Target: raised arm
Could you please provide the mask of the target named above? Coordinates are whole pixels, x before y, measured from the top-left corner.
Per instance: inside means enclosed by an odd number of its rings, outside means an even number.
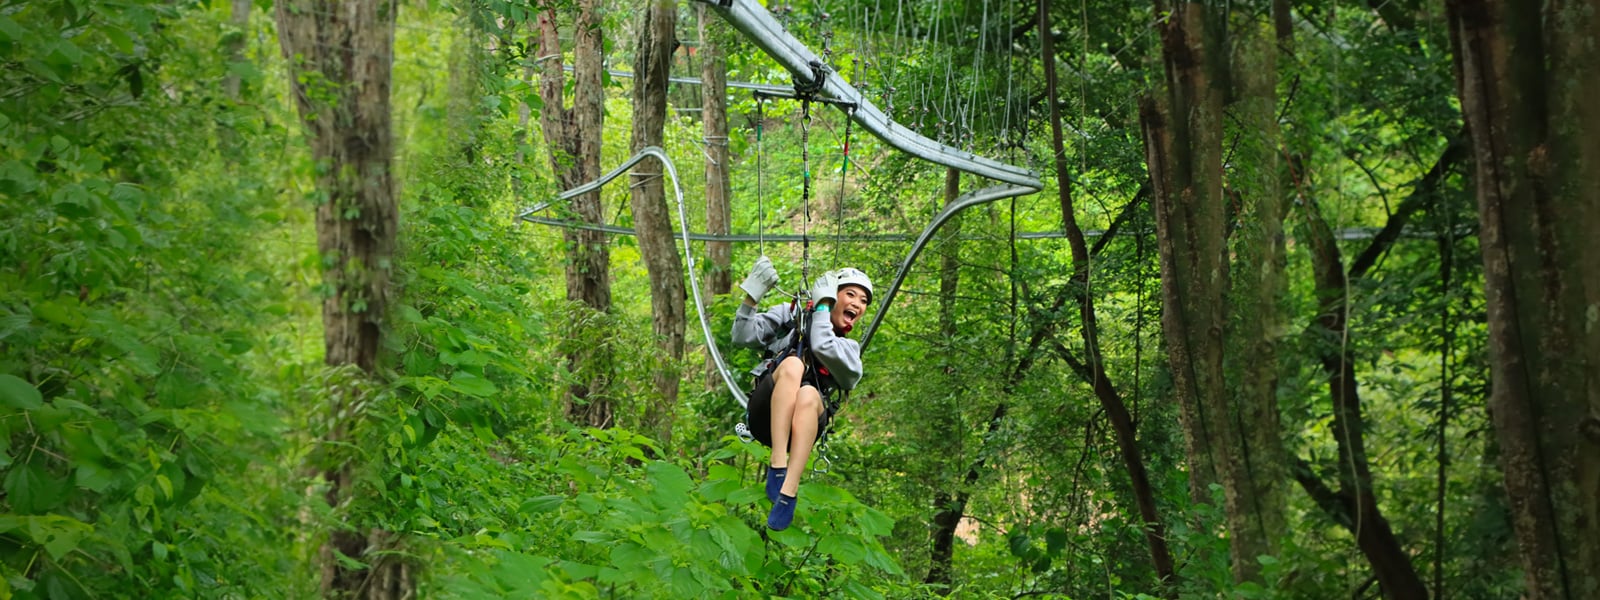
[[[826,312],[816,312],[811,320],[809,344],[813,355],[831,374],[836,383],[846,390],[853,389],[864,375],[859,342],[838,336]]]
[[[733,322],[732,341],[735,346],[744,348],[765,349],[789,333],[792,315],[790,305],[786,303],[777,305],[765,312],[758,312],[754,305],[747,301],[739,305]]]

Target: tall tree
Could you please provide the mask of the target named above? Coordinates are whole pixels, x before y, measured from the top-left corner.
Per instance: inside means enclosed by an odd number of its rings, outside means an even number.
[[[1253,490],[1258,480],[1251,475],[1251,447],[1236,416],[1223,358],[1228,337],[1226,298],[1231,285],[1227,242],[1229,197],[1225,189],[1223,163],[1224,102],[1230,90],[1229,53],[1224,35],[1228,11],[1198,2],[1180,2],[1169,8],[1171,17],[1161,25],[1165,83],[1153,98],[1146,98],[1140,109],[1148,166],[1152,179],[1163,290],[1163,325],[1174,389],[1187,446],[1192,500],[1198,503],[1209,502],[1209,485],[1216,483],[1222,486],[1234,577],[1241,581],[1259,579],[1258,555],[1270,553],[1269,535],[1253,503],[1258,496],[1273,493]],[[1157,0],[1158,13],[1169,9]]]
[[[1600,225],[1600,87],[1600,0],[1549,0],[1542,2],[1455,0],[1447,3],[1463,111],[1472,140],[1488,313],[1492,383],[1490,404],[1515,534],[1530,600],[1600,598],[1600,325],[1600,248],[1593,242]]]
[[[665,166],[652,157],[639,163],[635,171],[635,184],[630,187],[631,205],[641,255],[646,267],[651,287],[653,332],[663,356],[653,377],[654,389],[657,395],[647,406],[645,414],[646,425],[663,445],[670,442],[673,410],[676,405],[679,386],[678,364],[683,354],[685,342],[685,293],[683,266],[674,242],[671,222],[664,195]],[[667,105],[666,96],[672,56],[675,47],[674,30],[677,18],[677,0],[647,0],[641,15],[634,61],[632,149],[636,152],[647,146],[662,146]]]
[[[958,364],[961,351],[952,345],[957,336],[956,305],[960,271],[960,216],[951,219],[939,232],[940,283],[938,323],[942,368],[939,376],[946,379],[945,392],[937,394],[930,406],[930,416],[933,422],[930,442],[936,449],[932,455],[952,458],[960,456],[960,416],[954,399],[963,393]],[[930,567],[924,582],[941,586],[940,592],[948,595],[953,578],[952,562],[956,531],[963,516],[963,508],[955,505],[955,497],[946,481],[954,478],[937,477],[934,484],[933,501],[934,514]],[[950,167],[946,172],[944,195],[945,206],[952,204],[960,195],[960,171]]]
[[[700,48],[703,105],[702,120],[706,157],[705,171],[706,185],[705,190],[708,234],[723,235],[730,233],[731,213],[730,201],[731,195],[729,136],[726,81],[727,64],[723,38],[727,29],[704,2],[696,5]],[[731,289],[731,243],[724,241],[707,242],[707,252],[710,269],[707,279],[707,289],[712,295],[728,294]]]
[[[1347,276],[1334,232],[1323,217],[1314,198],[1303,198],[1300,205],[1306,216],[1308,245],[1311,253],[1319,311],[1309,329],[1314,339],[1320,342],[1319,360],[1326,378],[1332,406],[1333,435],[1339,456],[1339,491],[1332,490],[1315,475],[1307,464],[1297,461],[1293,474],[1313,500],[1356,537],[1356,544],[1369,561],[1382,591],[1387,598],[1428,598],[1428,591],[1379,506],[1365,441],[1365,428],[1354,353],[1346,342],[1349,332],[1347,303],[1350,280],[1366,276],[1359,259]],[[1410,214],[1404,209],[1397,214]]]
[[[707,232],[713,235],[730,234],[731,212],[731,154],[729,150],[729,131],[727,117],[727,63],[724,47],[727,28],[705,3],[697,3],[696,8],[697,24],[700,41],[699,53],[701,60],[702,123],[705,149],[705,195]],[[706,244],[709,268],[706,278],[706,293],[711,296],[727,294],[732,290],[731,264],[732,243],[724,241],[711,241]],[[707,387],[717,390],[722,384],[715,361],[707,355]]]
[[[244,58],[244,49],[248,40],[249,22],[250,15],[253,9],[253,3],[249,0],[231,0],[229,24],[234,29],[226,39],[226,43],[229,61],[235,63],[242,62]],[[224,90],[229,99],[235,101],[239,99],[241,88],[241,76],[236,72],[231,71],[224,79]]]
[[[359,377],[371,378],[376,368],[398,226],[398,216],[391,166],[393,152],[390,97],[392,54],[397,3],[387,0],[333,2],[326,0],[288,0],[275,5],[280,41],[297,107],[317,164],[316,184],[324,199],[317,205],[316,227],[326,295],[322,308],[325,362],[329,367],[354,369]],[[414,579],[398,553],[384,552],[392,537],[382,530],[362,531],[360,523],[347,523],[331,533],[319,553],[323,594],[331,598],[402,598],[414,595]],[[360,416],[362,385],[333,385],[328,389],[332,426],[323,435],[323,447],[347,447]],[[326,486],[325,498],[332,507],[348,506],[356,497],[354,457],[336,452],[318,468]]]
[[[1137,437],[1136,426],[1128,409],[1107,373],[1098,335],[1098,327],[1091,285],[1091,257],[1085,236],[1077,220],[1064,137],[1051,15],[1051,0],[1039,0],[1038,23],[1046,88],[1045,98],[1049,108],[1053,161],[1063,225],[1069,244],[1073,267],[1069,289],[1078,306],[1085,360],[1079,360],[1061,344],[1056,345],[1059,354],[1090,386],[1111,421],[1122,459],[1127,470],[1157,577],[1163,585],[1174,582],[1175,566],[1166,539],[1165,526],[1160,516]]]
[[[602,0],[581,0],[573,27],[574,49],[574,101],[569,109],[564,100],[565,77],[556,8],[548,8],[537,15],[538,52],[544,63],[539,89],[543,107],[539,116],[553,170],[565,190],[599,179],[604,92],[601,81],[602,45],[599,10]],[[609,249],[603,232],[569,228],[562,231],[568,257],[565,269],[567,299],[601,315],[610,311]],[[568,371],[582,376],[567,389],[567,416],[574,422],[603,428],[613,422],[613,408],[607,394],[609,378],[603,349],[590,348],[567,352]],[[568,206],[580,221],[591,223],[604,222],[599,190],[573,197]]]
[[[1249,529],[1232,533],[1250,546],[1238,549],[1247,578],[1253,578],[1259,555],[1279,555],[1277,540],[1287,532],[1287,468],[1277,401],[1278,373],[1277,340],[1285,329],[1283,304],[1287,291],[1284,227],[1286,199],[1283,192],[1278,120],[1277,59],[1279,43],[1266,2],[1244,3],[1230,15],[1232,76],[1230,109],[1238,123],[1231,146],[1234,157],[1227,178],[1239,208],[1229,253],[1236,258],[1230,269],[1229,319],[1225,342],[1230,345],[1224,359],[1231,405],[1223,417],[1233,421],[1235,455],[1241,463],[1239,518],[1230,524]]]

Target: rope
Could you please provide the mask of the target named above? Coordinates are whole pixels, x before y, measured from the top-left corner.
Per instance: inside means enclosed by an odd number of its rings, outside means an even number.
[[[811,174],[809,166],[809,133],[811,118],[810,97],[801,97],[802,113],[801,130],[803,179],[802,194],[803,219],[802,224],[802,272],[801,283],[802,291],[809,290],[809,238],[808,233],[810,217],[809,202],[811,183]]]
[[[756,129],[757,151],[757,181],[758,215],[757,231],[758,239],[758,252],[764,257],[764,198],[763,191],[764,169],[763,137],[764,119],[764,97],[757,94]]]
[[[846,111],[847,117],[843,145],[843,161],[841,169],[839,196],[836,208],[836,230],[834,243],[835,249],[834,267],[839,267],[842,263],[840,256],[843,236],[842,231],[842,226],[844,218],[844,206],[848,172],[850,161],[850,138],[854,109],[849,107]]]

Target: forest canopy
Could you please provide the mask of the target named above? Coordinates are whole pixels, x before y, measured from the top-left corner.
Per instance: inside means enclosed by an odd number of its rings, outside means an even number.
[[[1600,104],[1600,0],[886,1],[882,0],[220,1],[0,0],[0,600],[11,598],[1325,598],[1600,598]],[[769,449],[741,437],[760,352],[733,346],[744,277],[765,256],[778,280],[760,310],[809,295],[822,275],[849,266],[870,277],[866,310],[837,331],[861,350],[861,383],[825,399],[831,420],[798,489],[793,527],[770,527]],[[649,148],[661,149],[603,186],[568,195]],[[788,61],[772,48],[791,41],[818,60]]]

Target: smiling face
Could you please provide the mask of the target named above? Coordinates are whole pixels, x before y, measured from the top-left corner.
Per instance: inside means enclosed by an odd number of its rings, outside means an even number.
[[[830,314],[836,332],[840,335],[847,335],[863,314],[870,301],[870,296],[863,287],[855,285],[846,285],[838,288],[835,304]]]

